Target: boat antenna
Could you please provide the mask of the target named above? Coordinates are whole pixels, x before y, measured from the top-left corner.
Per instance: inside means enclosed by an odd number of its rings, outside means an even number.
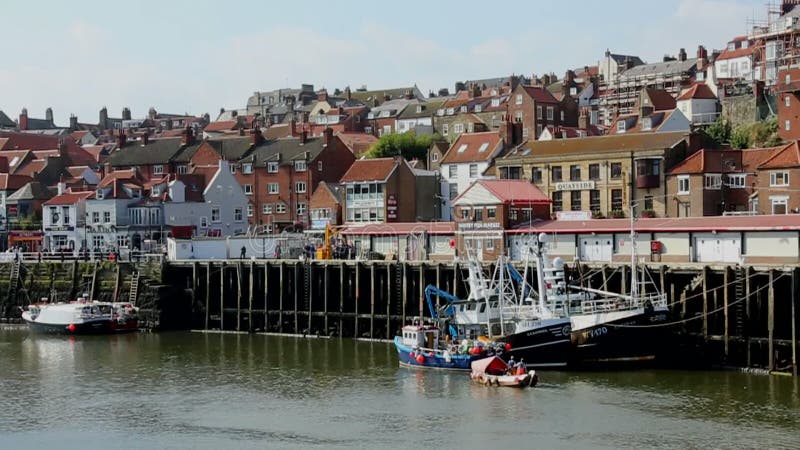
[[[631,201],[630,208],[630,231],[631,253],[631,290],[630,294],[631,300],[635,302],[638,295],[638,289],[637,280],[638,276],[636,247],[636,234],[634,229],[635,215],[635,203]]]

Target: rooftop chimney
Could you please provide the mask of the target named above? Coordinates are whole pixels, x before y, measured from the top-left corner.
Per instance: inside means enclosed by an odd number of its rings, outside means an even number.
[[[189,145],[190,145],[194,144],[195,140],[195,138],[193,130],[191,126],[187,126],[184,131],[183,135],[182,136],[182,144]]]
[[[349,86],[346,86],[344,92],[346,100],[351,100],[352,96],[351,90]]]
[[[328,94],[327,90],[323,88],[323,89],[318,92],[317,96],[317,100],[321,102],[327,102],[328,98]]]
[[[26,108],[23,108],[20,114],[19,118],[19,122],[18,126],[21,131],[28,130],[28,113]]]
[[[253,146],[257,146],[262,144],[265,140],[261,131],[258,127],[255,127],[251,129],[251,134],[252,142]]]
[[[128,107],[124,107],[122,111],[122,119],[125,120],[131,120],[131,112],[129,108]]]
[[[124,131],[119,129],[119,133],[117,137],[117,145],[120,149],[121,148],[126,144],[127,137]]]
[[[326,127],[323,134],[324,138],[323,143],[323,147],[326,147],[330,145],[332,141],[333,137],[333,129],[330,127]]]
[[[148,145],[149,141],[149,133],[150,132],[146,131],[142,134],[141,141],[142,139],[142,145],[144,146]]]
[[[104,106],[99,112],[99,122],[98,124],[100,128],[104,130],[108,128],[108,117],[107,108]]]
[[[66,191],[66,184],[65,182],[60,180],[57,184],[57,194],[60,195],[64,194]]]
[[[156,118],[157,114],[157,112],[154,107],[150,107],[148,113],[148,119],[149,117],[152,121],[153,120]]]
[[[305,144],[307,142],[308,138],[308,132],[304,129],[301,134],[301,144]]]
[[[6,173],[6,174],[10,172],[9,166],[9,162],[7,157],[0,157],[0,173]]]
[[[46,110],[45,115],[45,120],[49,122],[51,124],[49,125],[54,125],[53,111],[52,108],[48,107]]]
[[[74,114],[70,116],[70,123],[69,127],[71,131],[76,131],[78,127],[78,118]]]
[[[589,125],[589,119],[586,108],[581,108],[580,113],[578,120],[578,128],[582,130],[587,130]]]
[[[684,48],[681,48],[678,55],[678,60],[682,62],[686,61],[687,58],[687,54]]]

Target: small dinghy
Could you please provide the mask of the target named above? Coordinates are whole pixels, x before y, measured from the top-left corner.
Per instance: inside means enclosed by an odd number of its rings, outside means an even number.
[[[495,386],[516,387],[520,388],[529,387],[534,387],[538,382],[538,376],[534,370],[526,371],[524,364],[519,364],[515,367],[510,366],[498,356],[493,356],[472,362],[470,376],[472,380],[483,384],[486,386]]]

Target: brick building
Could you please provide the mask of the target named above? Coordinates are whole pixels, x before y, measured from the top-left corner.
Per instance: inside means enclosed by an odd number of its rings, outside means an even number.
[[[779,136],[786,141],[791,140],[800,139],[800,68],[790,68],[778,72],[778,80],[774,88],[778,97],[777,101],[778,109],[778,128]]]
[[[578,125],[578,116],[577,109],[564,108],[561,101],[574,102],[572,98],[568,96],[559,101],[548,91],[541,87],[536,87],[519,84],[511,93],[508,102],[508,115],[513,122],[522,122],[522,140],[536,140],[546,126],[570,126],[574,127]]]
[[[550,219],[550,199],[536,186],[525,180],[476,180],[464,192],[453,201],[454,209],[454,220],[457,225],[457,248],[462,256],[469,249],[469,257],[476,257],[480,260],[493,260],[505,252],[504,231],[522,225],[528,225],[535,220]]]
[[[341,225],[343,222],[342,209],[344,188],[338,183],[329,183],[322,181],[318,185],[312,194],[309,204],[311,219],[311,229],[323,229],[328,225]]]

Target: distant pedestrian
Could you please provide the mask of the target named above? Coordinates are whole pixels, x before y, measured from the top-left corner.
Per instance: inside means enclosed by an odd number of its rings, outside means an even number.
[[[42,253],[40,250],[37,254],[37,258],[39,264],[40,263],[42,262]]]
[[[240,259],[245,259],[246,255],[246,247],[242,245],[240,255]]]

